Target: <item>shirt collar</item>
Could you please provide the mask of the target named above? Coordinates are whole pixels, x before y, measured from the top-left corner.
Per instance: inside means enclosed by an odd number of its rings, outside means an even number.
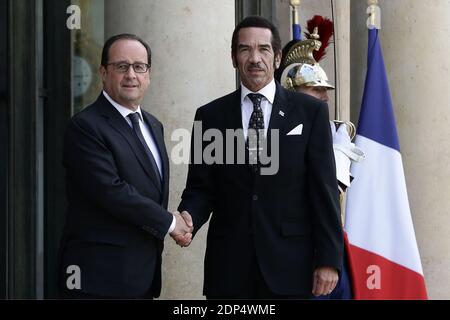
[[[115,101],[103,90],[103,94],[108,101],[112,104],[123,117],[127,119],[127,117],[129,114],[137,112],[139,115],[141,120],[143,120],[142,113],[140,106],[139,105],[136,111],[133,111],[119,104]]]
[[[257,92],[254,93],[258,93],[261,94],[272,104],[273,104],[276,90],[276,85],[274,79],[272,79],[272,81],[263,88]],[[251,91],[241,83],[241,102],[242,104],[244,100],[247,95],[254,92]]]

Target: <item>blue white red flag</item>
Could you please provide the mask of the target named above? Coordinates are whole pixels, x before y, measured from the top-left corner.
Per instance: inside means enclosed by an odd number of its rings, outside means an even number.
[[[364,161],[352,164],[352,172],[354,179],[348,190],[346,206],[346,229],[349,241],[349,255],[353,283],[353,294],[356,299],[427,299],[427,295],[421,262],[414,231],[409,204],[395,120],[382,52],[377,29],[372,29],[369,33],[367,72],[363,99],[355,144],[364,151],[366,156]]]

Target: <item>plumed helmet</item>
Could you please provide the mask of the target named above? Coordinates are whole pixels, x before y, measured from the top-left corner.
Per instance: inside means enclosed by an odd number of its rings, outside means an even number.
[[[303,85],[309,87],[325,87],[331,90],[335,87],[329,83],[328,78],[325,72],[322,68],[318,63],[313,64],[305,63],[294,63],[286,67],[282,73],[280,81],[283,87],[288,89],[293,90],[297,87]]]
[[[316,15],[308,21],[308,33],[305,34],[307,38],[306,40],[293,40],[287,44],[283,50],[283,57],[280,70],[278,68],[275,78],[286,88],[292,90],[299,86],[303,85],[311,87],[325,87],[331,90],[335,87],[330,83],[326,74],[318,62],[324,57],[326,48],[333,34],[333,24],[331,20]],[[323,35],[324,42],[319,41],[319,29]]]

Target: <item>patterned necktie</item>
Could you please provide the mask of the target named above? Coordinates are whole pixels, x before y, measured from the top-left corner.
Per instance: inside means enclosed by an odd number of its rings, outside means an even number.
[[[264,135],[263,133],[264,127],[264,117],[263,112],[261,108],[261,102],[264,95],[258,94],[248,94],[249,99],[253,102],[253,111],[250,118],[249,124],[248,139],[247,138],[248,146],[248,150],[249,162],[255,173],[259,173],[260,161],[260,154],[262,150],[262,145],[260,139],[260,134],[262,134],[262,139]]]
[[[144,148],[147,155],[150,160],[151,163],[155,174],[158,179],[158,180],[161,184],[161,176],[156,163],[155,159],[144,138],[140,129],[139,122],[140,115],[137,112],[135,113],[131,113],[127,116],[130,118],[133,128],[133,130],[141,144]]]

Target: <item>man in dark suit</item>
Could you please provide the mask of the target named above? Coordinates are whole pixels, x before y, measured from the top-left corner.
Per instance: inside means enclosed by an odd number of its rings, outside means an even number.
[[[73,117],[68,125],[65,138],[64,157],[68,203],[67,219],[61,243],[60,256],[60,284],[63,298],[150,298],[159,296],[161,285],[161,256],[164,238],[167,232],[181,240],[190,238],[192,229],[188,217],[186,222],[180,214],[167,212],[169,183],[169,162],[163,138],[163,126],[155,117],[141,109],[140,105],[150,82],[151,49],[140,37],[129,34],[121,34],[107,40],[103,49],[100,70],[103,83],[103,91],[95,102]]]
[[[258,298],[308,298],[312,295],[323,295],[329,293],[336,285],[342,261],[343,240],[339,209],[338,191],[327,105],[317,99],[298,93],[287,91],[274,81],[274,70],[279,67],[281,56],[281,42],[277,29],[266,19],[259,17],[248,17],[235,27],[232,40],[232,58],[234,67],[238,69],[242,85],[237,91],[216,100],[198,109],[195,118],[202,126],[194,125],[191,158],[187,182],[178,211],[190,212],[196,232],[210,218],[204,269],[204,294],[209,298],[253,299]],[[195,139],[210,129],[219,130],[225,138],[227,130],[243,130],[234,136],[233,150],[228,146],[215,150],[214,156],[224,154],[223,159],[212,164],[194,159],[200,142]],[[277,171],[269,174],[263,160],[265,148],[273,161],[278,160]],[[239,145],[245,145],[245,163],[230,163],[230,159],[240,152]],[[204,157],[209,151],[207,142],[200,143]]]

